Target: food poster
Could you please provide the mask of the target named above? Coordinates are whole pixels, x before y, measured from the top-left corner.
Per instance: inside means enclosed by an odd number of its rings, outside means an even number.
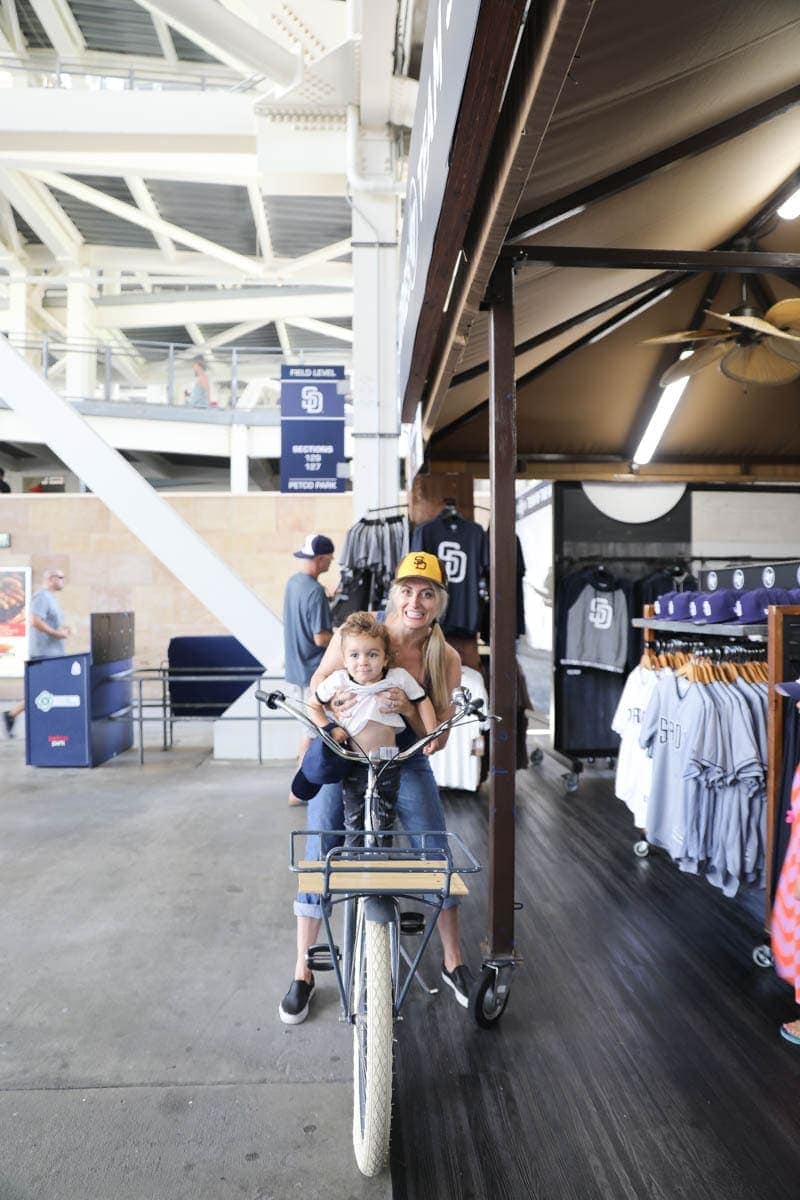
[[[0,568],[0,677],[23,677],[28,651],[28,624],[31,593],[31,568]]]

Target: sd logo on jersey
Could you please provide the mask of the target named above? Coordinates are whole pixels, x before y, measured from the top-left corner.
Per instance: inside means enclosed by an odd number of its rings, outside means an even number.
[[[468,556],[461,548],[459,542],[441,541],[437,549],[437,555],[444,564],[446,569],[449,582],[455,584],[462,582],[466,576]]]
[[[613,605],[610,599],[604,596],[596,596],[590,601],[588,620],[597,630],[607,630],[611,628],[613,621]]]

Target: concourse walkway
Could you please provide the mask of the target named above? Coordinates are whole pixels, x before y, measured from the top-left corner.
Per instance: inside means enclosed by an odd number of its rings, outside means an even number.
[[[800,1053],[778,1039],[778,1024],[793,1012],[789,990],[749,958],[761,935],[757,919],[659,856],[635,859],[628,813],[611,795],[609,772],[585,772],[577,795],[566,796],[554,761],[518,774],[518,944],[525,958],[501,1024],[481,1032],[447,992],[431,999],[414,986],[397,1032],[394,1130],[390,1169],[375,1181],[359,1176],[351,1151],[351,1037],[338,1019],[334,979],[320,975],[311,1018],[300,1027],[284,1028],[276,1014],[293,962],[292,880],[285,864],[289,831],[299,818],[285,803],[291,768],[218,763],[193,729],[167,754],[150,751],[143,769],[133,753],[90,772],[25,769],[22,738],[0,743],[4,790],[0,819],[0,956],[3,962],[0,1028],[0,1199],[8,1200],[286,1200],[303,1194],[323,1200],[644,1200],[767,1200],[796,1193]],[[485,797],[447,793],[448,824],[486,859]],[[464,945],[474,965],[486,922],[486,878],[480,875],[464,908]],[[440,960],[434,945],[424,968],[435,984]]]

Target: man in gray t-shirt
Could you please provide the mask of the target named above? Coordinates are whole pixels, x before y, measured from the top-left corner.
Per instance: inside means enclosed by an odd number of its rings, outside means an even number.
[[[71,631],[64,623],[62,610],[57,594],[63,589],[65,581],[64,572],[50,567],[44,573],[42,587],[34,593],[30,604],[29,659],[61,656],[65,654],[65,641]],[[13,708],[4,712],[3,719],[8,736],[12,737],[15,719],[26,707],[23,702]]]
[[[284,595],[284,632],[285,674],[287,689],[295,700],[309,700],[308,684],[321,660],[332,635],[332,622],[329,602],[324,588],[318,581],[320,575],[330,568],[335,544],[324,534],[310,534],[294,556],[298,561],[298,570],[288,581]],[[311,740],[305,736],[301,740],[298,763],[301,763]],[[290,805],[304,802],[290,794]]]

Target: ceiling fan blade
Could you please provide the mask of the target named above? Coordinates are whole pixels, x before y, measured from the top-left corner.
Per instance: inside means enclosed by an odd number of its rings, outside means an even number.
[[[727,331],[719,330],[701,329],[673,333],[645,339],[639,344],[646,345],[673,344],[685,342],[704,340],[710,338],[718,338]]]
[[[727,377],[739,382],[756,384],[766,386],[777,386],[788,383],[800,378],[800,364],[791,363],[775,354],[764,343],[750,346],[737,346],[729,350],[721,360],[720,369]]]
[[[800,340],[800,334],[793,334],[783,331],[762,318],[754,316],[728,314],[723,316],[715,313],[708,313],[731,323],[748,329],[760,333],[789,340]]]
[[[795,341],[789,341],[771,337],[766,337],[763,344],[767,346],[770,350],[782,358],[790,362],[800,364],[800,345]]]
[[[689,378],[698,373],[707,366],[720,359],[729,349],[735,338],[730,334],[724,334],[719,340],[713,343],[707,343],[688,358],[676,360],[662,375],[659,382],[662,388],[680,380]]]
[[[765,320],[780,326],[800,326],[800,297],[785,299],[777,302],[770,307],[765,314]]]

